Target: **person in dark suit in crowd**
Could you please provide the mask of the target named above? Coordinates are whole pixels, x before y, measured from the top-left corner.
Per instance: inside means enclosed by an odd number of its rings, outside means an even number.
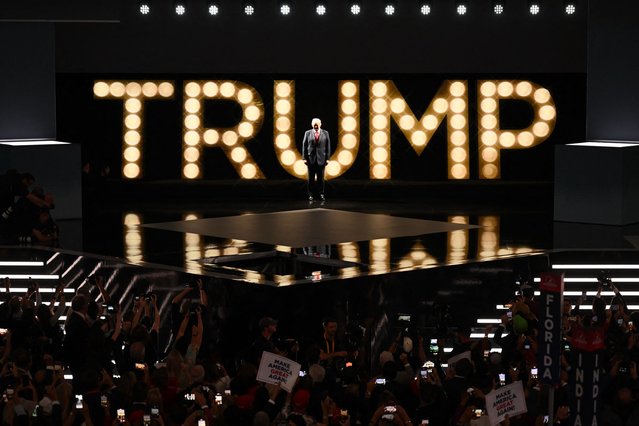
[[[90,331],[90,319],[88,315],[89,304],[89,300],[85,294],[78,294],[72,299],[71,306],[72,312],[65,322],[65,330],[66,333],[63,344],[63,352],[66,360],[74,376],[83,368],[86,361],[87,344]]]
[[[314,201],[314,197],[318,196],[321,201],[325,201],[324,169],[328,162],[331,154],[330,140],[329,133],[325,130],[321,128],[321,120],[318,118],[312,118],[312,129],[305,132],[302,145],[303,147],[302,151],[304,161],[308,168],[308,196],[310,202]]]

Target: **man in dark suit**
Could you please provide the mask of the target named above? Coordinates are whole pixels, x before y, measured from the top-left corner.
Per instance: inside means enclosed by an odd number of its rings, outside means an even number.
[[[86,355],[88,347],[88,340],[90,329],[88,314],[89,300],[84,294],[78,294],[72,299],[71,306],[72,312],[67,319],[65,325],[65,336],[63,344],[63,352],[66,360],[75,378],[84,366],[87,360]]]
[[[327,164],[331,154],[330,140],[329,133],[325,130],[321,129],[321,120],[318,118],[312,118],[312,129],[305,132],[302,145],[302,152],[304,161],[308,168],[308,191],[309,201],[313,201],[315,196],[319,196],[321,201],[325,201],[324,188],[324,169]]]

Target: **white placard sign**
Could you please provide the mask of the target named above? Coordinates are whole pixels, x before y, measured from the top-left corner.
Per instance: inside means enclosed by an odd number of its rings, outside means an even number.
[[[282,389],[283,389],[290,393],[298,377],[301,366],[300,364],[285,357],[264,351],[262,356],[257,376],[257,380],[265,383],[280,384]]]
[[[527,412],[527,408],[523,386],[521,381],[517,381],[507,386],[502,387],[492,392],[488,393],[485,397],[486,408],[491,425],[499,424],[507,414],[510,418],[519,414]]]

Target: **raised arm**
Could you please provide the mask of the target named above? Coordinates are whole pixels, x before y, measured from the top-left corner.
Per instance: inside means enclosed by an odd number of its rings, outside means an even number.
[[[202,279],[198,278],[197,280],[198,290],[199,288],[200,302],[202,306],[208,307],[208,296],[204,288],[203,282]]]

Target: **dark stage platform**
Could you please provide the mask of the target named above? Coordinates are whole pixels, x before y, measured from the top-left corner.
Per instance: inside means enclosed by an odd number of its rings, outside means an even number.
[[[235,216],[149,224],[142,226],[153,228],[225,238],[229,238],[264,244],[279,245],[295,248],[379,239],[413,236],[453,231],[463,229],[478,228],[475,226],[390,216],[381,214],[372,214],[319,208],[301,210],[285,211],[257,214],[247,214]]]

